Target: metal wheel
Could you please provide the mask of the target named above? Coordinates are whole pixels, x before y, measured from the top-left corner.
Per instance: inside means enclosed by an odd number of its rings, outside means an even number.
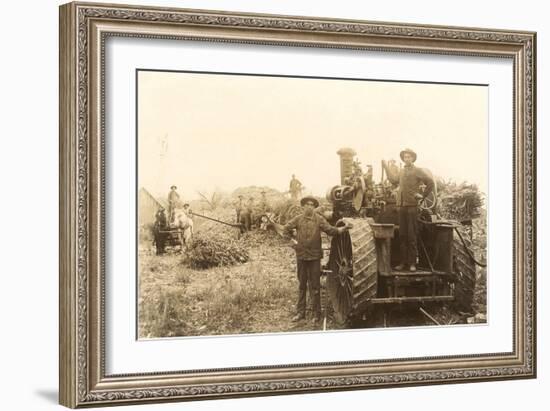
[[[436,194],[432,191],[419,205],[420,209],[430,211],[435,210],[435,208],[437,204],[437,199]]]
[[[354,227],[348,231],[332,238],[329,262],[329,267],[332,272],[327,279],[327,287],[334,312],[334,317],[337,323],[341,325],[345,324],[351,316],[360,314],[365,307],[365,303],[371,298],[375,297],[377,290],[377,270],[376,249],[373,232],[367,219],[350,219],[343,219]]]
[[[421,168],[432,180],[434,184],[432,192],[418,205],[421,210],[426,210],[431,212],[436,210],[437,202],[437,194],[438,190],[437,183],[432,174],[431,171],[425,168]]]
[[[303,213],[303,210],[301,206],[297,204],[291,204],[285,212],[283,218],[284,216],[283,221],[280,222],[284,224],[285,224],[293,218],[302,213]]]

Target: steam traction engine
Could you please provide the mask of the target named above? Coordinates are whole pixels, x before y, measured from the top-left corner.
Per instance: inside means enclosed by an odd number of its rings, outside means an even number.
[[[373,181],[372,167],[368,166],[364,173],[358,161],[354,160],[355,150],[346,148],[337,151],[340,157],[341,183],[328,190],[327,199],[334,205],[330,223],[338,226],[349,222],[353,228],[332,238],[328,265],[327,288],[337,322],[342,324],[355,318],[367,317],[377,305],[446,302],[454,303],[458,309],[467,312],[471,311],[476,275],[474,259],[471,250],[471,239],[460,223],[439,218],[435,211],[437,195],[435,190],[419,206],[419,217],[417,242],[419,258],[416,272],[396,271],[391,268],[399,263],[399,228],[395,194],[397,189],[388,179],[384,179],[384,162],[380,184]],[[390,162],[385,168],[398,172],[397,166]]]

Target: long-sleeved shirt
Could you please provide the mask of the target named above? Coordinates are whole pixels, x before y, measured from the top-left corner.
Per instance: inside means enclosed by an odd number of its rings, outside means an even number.
[[[300,190],[302,186],[302,184],[298,179],[294,178],[290,180],[289,188],[291,192]]]
[[[173,190],[169,192],[168,196],[168,200],[170,204],[174,205],[179,201],[180,197],[178,193],[174,190]]]
[[[167,226],[167,219],[166,214],[162,211],[159,210],[155,215],[155,228],[158,230],[165,229]]]
[[[397,196],[397,206],[417,206],[417,200],[414,195],[420,192],[419,184],[424,183],[426,187],[423,194],[424,198],[430,194],[435,186],[432,178],[424,169],[416,167],[414,164],[409,166],[404,166],[400,171],[398,175],[388,172],[388,179],[393,183],[399,185]]]
[[[323,255],[321,243],[321,230],[329,235],[335,235],[339,232],[338,228],[330,225],[323,217],[316,213],[313,213],[312,217],[308,217],[304,214],[295,217],[288,222],[284,227],[284,235],[291,238],[292,230],[296,229],[296,254],[298,259],[303,260],[312,260],[321,259]]]

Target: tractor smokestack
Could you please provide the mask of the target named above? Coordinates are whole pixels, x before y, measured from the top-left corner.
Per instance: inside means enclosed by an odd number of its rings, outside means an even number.
[[[344,186],[346,178],[352,175],[353,171],[353,159],[356,154],[355,150],[351,148],[342,148],[336,152],[340,157],[341,182]]]

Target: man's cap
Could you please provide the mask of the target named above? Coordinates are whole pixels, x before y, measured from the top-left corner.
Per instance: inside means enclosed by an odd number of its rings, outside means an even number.
[[[173,185],[169,188],[173,189],[177,189],[178,188],[174,185]]]
[[[301,206],[305,206],[305,203],[309,201],[313,202],[315,208],[319,207],[319,202],[315,197],[311,196],[304,196],[300,201]]]
[[[404,154],[407,153],[411,154],[413,158],[413,160],[411,161],[415,162],[417,158],[417,154],[413,150],[409,148],[406,148],[400,152],[400,157],[404,162]]]

